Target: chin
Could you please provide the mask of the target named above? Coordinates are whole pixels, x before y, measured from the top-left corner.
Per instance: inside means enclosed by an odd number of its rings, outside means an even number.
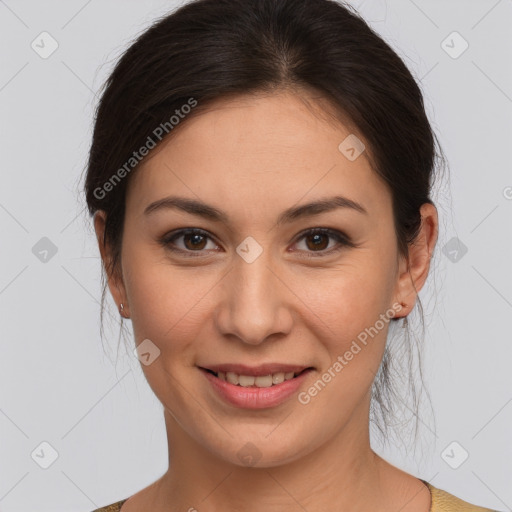
[[[249,436],[246,431],[240,432],[240,435],[230,438],[220,446],[210,447],[210,451],[217,454],[219,458],[239,467],[256,468],[269,468],[281,466],[295,461],[306,455],[316,448],[308,439],[301,440],[291,435],[285,430],[278,433],[279,427],[269,435],[272,430],[266,427],[260,432]]]

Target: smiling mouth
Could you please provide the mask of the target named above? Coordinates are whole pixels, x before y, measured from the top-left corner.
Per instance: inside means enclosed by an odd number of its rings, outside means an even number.
[[[277,372],[266,375],[255,376],[253,375],[244,375],[233,372],[224,372],[220,371],[216,372],[210,369],[202,368],[201,369],[213,375],[219,379],[227,382],[233,385],[243,387],[266,388],[278,385],[286,381],[291,380],[308,371],[313,370],[312,366],[297,372]]]

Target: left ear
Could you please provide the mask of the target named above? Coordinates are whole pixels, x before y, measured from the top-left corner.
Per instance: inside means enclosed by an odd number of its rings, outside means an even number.
[[[421,221],[421,227],[417,238],[413,243],[409,245],[409,262],[402,256],[399,267],[399,276],[395,296],[396,302],[407,304],[403,308],[403,315],[397,315],[397,317],[405,316],[410,313],[414,306],[419,292],[422,288],[427,278],[430,266],[431,257],[437,241],[438,233],[438,219],[437,210],[435,206],[429,203],[425,203],[420,207]]]

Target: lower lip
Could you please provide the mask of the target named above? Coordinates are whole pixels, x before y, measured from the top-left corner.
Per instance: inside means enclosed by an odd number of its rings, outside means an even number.
[[[214,390],[227,402],[237,407],[248,409],[260,409],[272,407],[279,405],[296,393],[312,369],[308,369],[304,371],[298,376],[283,382],[279,384],[264,388],[239,386],[220,379],[213,374],[201,368],[200,369],[211,384]]]

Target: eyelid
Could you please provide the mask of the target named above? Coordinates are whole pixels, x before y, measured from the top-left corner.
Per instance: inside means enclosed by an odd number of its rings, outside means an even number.
[[[192,257],[204,256],[205,251],[195,251],[185,250],[173,247],[171,243],[174,240],[186,235],[193,235],[195,234],[203,236],[213,241],[216,245],[220,245],[216,241],[214,237],[208,232],[202,229],[198,228],[183,228],[168,233],[159,239],[159,242],[167,249],[174,253],[178,253],[185,254]]]
[[[325,257],[338,252],[348,247],[356,247],[356,246],[349,237],[343,232],[335,229],[324,227],[315,227],[313,228],[309,228],[299,233],[294,241],[294,245],[299,241],[309,235],[320,234],[324,234],[337,241],[337,245],[335,247],[328,250],[314,251],[305,251],[305,255],[304,258],[317,258]],[[291,252],[299,253],[304,251],[298,251],[295,250]]]
[[[346,247],[358,247],[352,241],[350,237],[343,232],[336,229],[324,227],[312,227],[304,230],[296,235],[293,245],[297,244],[300,240],[306,237],[307,235],[322,234],[329,236],[337,241],[337,247],[328,250],[314,251],[305,251],[308,255],[306,258],[313,257],[311,258],[326,256],[337,252]],[[173,252],[189,255],[193,257],[203,256],[204,250],[195,251],[179,249],[172,246],[171,242],[183,236],[197,234],[211,240],[218,245],[214,236],[207,231],[200,228],[182,228],[166,234],[158,240],[164,247]],[[299,253],[304,251],[297,250],[290,251]]]
[[[304,230],[296,235],[296,241],[310,234],[317,234],[315,233],[325,234],[329,235],[336,239],[339,239],[348,243],[352,243],[350,237],[340,230],[326,227],[315,227],[311,228],[308,228]]]

